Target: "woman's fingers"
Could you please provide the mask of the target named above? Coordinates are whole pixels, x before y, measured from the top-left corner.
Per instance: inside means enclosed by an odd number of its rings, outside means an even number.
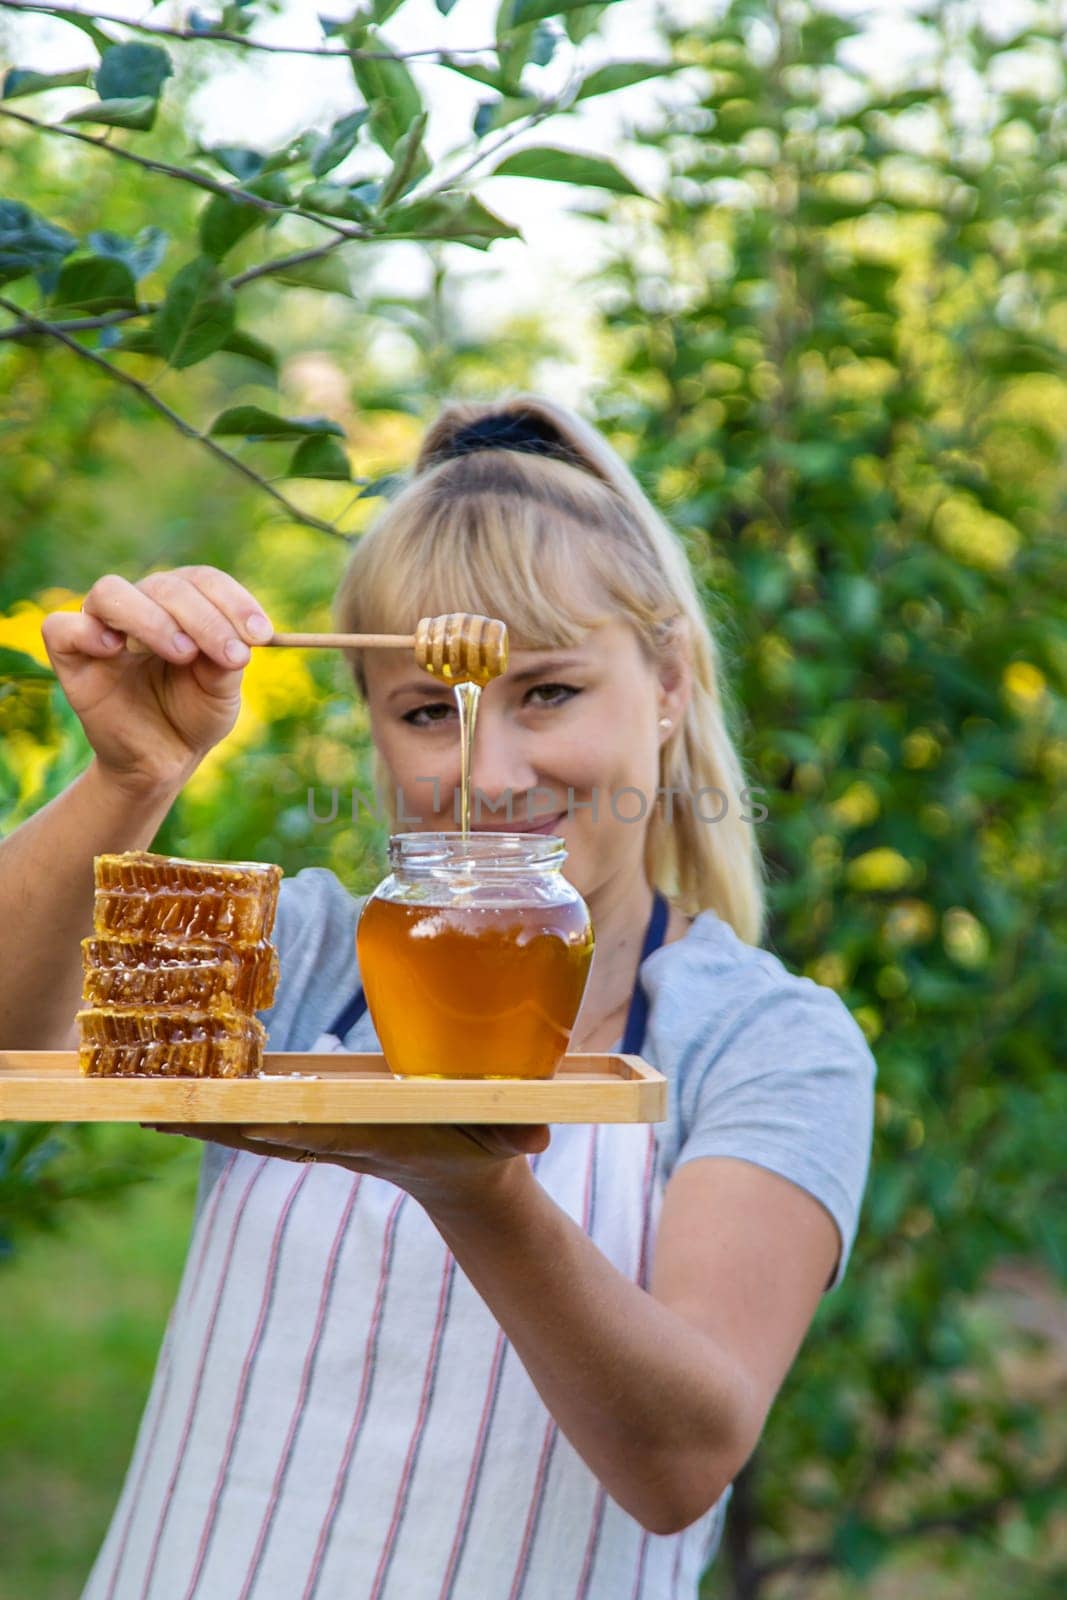
[[[124,635],[108,627],[104,621],[85,612],[56,612],[48,615],[41,624],[41,634],[48,654],[54,666],[58,659],[88,655],[94,657],[105,658],[117,655],[122,650]]]
[[[219,569],[202,565],[178,569],[178,573],[196,587],[229,621],[235,634],[250,644],[261,644],[270,639],[274,631],[272,624],[253,595],[233,577]]]
[[[175,621],[167,609],[138,586],[115,574],[108,574],[97,580],[89,590],[82,603],[82,611],[94,618],[107,629],[133,636],[162,658],[177,663],[186,663],[196,655],[198,646]]]
[[[202,565],[152,573],[134,585],[116,575],[106,575],[95,583],[83,602],[83,610],[97,619],[102,628],[125,634],[129,648],[152,651],[168,660],[184,663],[194,660],[199,652],[223,672],[239,672],[249,661],[251,644],[268,640],[274,629],[250,592],[221,570]]]
[[[168,612],[185,636],[219,667],[231,671],[241,669],[250,659],[250,647],[239,635],[225,613],[179,570],[152,574],[141,581],[138,588]]]

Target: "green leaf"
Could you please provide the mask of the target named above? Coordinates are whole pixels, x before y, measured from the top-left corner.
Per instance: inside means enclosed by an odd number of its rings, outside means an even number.
[[[360,223],[369,222],[373,217],[380,190],[376,183],[366,183],[348,186],[327,181],[311,184],[300,192],[299,200],[300,208]]]
[[[50,668],[41,664],[33,657],[21,651],[5,646],[0,646],[0,681],[23,680],[27,679],[54,680],[54,674]]]
[[[332,252],[317,259],[299,263],[270,274],[275,281],[285,285],[353,297],[353,291],[349,266],[339,253]]]
[[[106,340],[108,347],[119,352],[162,356],[151,325],[144,328],[129,330],[119,335],[111,330],[114,336]],[[102,342],[105,342],[105,334],[109,331],[105,329],[101,336]]]
[[[535,96],[505,96],[500,99],[481,102],[473,120],[473,131],[480,139],[493,131],[537,110],[542,102]]]
[[[393,154],[393,166],[381,189],[378,199],[378,207],[383,210],[416,184],[431,171],[431,164],[422,147],[422,141],[428,122],[428,114],[422,111],[413,121],[401,139],[397,142]]]
[[[395,473],[384,475],[371,481],[359,491],[357,499],[382,497],[387,498],[392,498],[394,493],[403,487],[406,481],[404,474]]]
[[[311,154],[310,165],[314,177],[321,177],[341,163],[351,152],[357,143],[360,130],[368,120],[369,110],[364,107],[335,121],[328,134],[322,136]]]
[[[57,269],[62,260],[77,248],[77,241],[72,235],[41,217],[29,207],[17,201],[0,199],[0,283],[5,283],[29,274],[40,275]]]
[[[542,22],[537,26],[529,51],[529,63],[541,66],[547,65],[552,59],[563,36],[561,31],[557,31],[557,23]]]
[[[606,8],[607,4],[617,3],[617,0],[605,0],[604,4],[591,7],[586,4],[586,0],[514,0],[513,17],[515,25],[522,25],[571,12],[586,10],[595,10],[598,14]]]
[[[602,14],[614,0],[602,0],[602,3],[581,5],[576,7],[560,6],[557,9],[560,14],[566,13],[564,17],[564,28],[572,43],[578,44],[596,31]]]
[[[244,236],[260,226],[271,224],[274,219],[271,213],[244,199],[215,194],[200,212],[198,229],[201,248],[205,254],[220,261]],[[242,186],[250,193],[284,204],[290,200],[288,186],[281,174],[265,174]]]
[[[221,347],[233,332],[235,320],[235,297],[233,291],[220,274],[217,265],[208,257],[202,256],[189,263],[179,271],[169,286],[165,300],[151,324],[160,352],[174,368],[181,369],[194,365]]]
[[[608,64],[592,72],[583,82],[575,100],[591,98],[655,78],[664,77],[681,69],[685,63],[677,62],[617,61]]]
[[[91,256],[67,260],[60,271],[55,289],[51,297],[51,308],[65,312],[78,311],[94,316],[115,309],[129,309],[136,306],[136,288],[133,274],[125,262],[106,256]]]
[[[209,434],[216,437],[236,435],[263,440],[280,440],[330,435],[344,438],[344,431],[340,424],[324,417],[284,418],[254,405],[242,405],[227,410],[219,415],[210,426]]]
[[[134,240],[125,239],[121,235],[105,230],[90,232],[88,243],[98,256],[106,256],[125,263],[137,281],[146,276],[161,264],[169,241],[168,236],[161,228],[150,225],[140,230]]]
[[[833,1551],[838,1564],[857,1580],[862,1580],[887,1558],[891,1549],[891,1541],[882,1529],[850,1513],[834,1530],[832,1540]]]
[[[95,86],[101,101],[131,99],[147,96],[158,101],[164,81],[173,74],[173,67],[167,52],[158,46],[145,43],[131,42],[111,46],[103,54],[95,75]]]
[[[255,366],[263,369],[267,376],[264,381],[273,385],[276,380],[279,363],[277,352],[264,341],[240,329],[236,329],[219,348],[220,351],[242,357]]]
[[[133,98],[95,102],[67,114],[61,119],[63,123],[92,123],[146,131],[152,129],[158,108],[158,100],[152,97],[142,96]]]
[[[384,237],[403,237],[451,239],[478,248],[486,248],[494,239],[522,237],[520,231],[490,211],[473,195],[459,191],[445,191],[430,198],[393,208],[388,217],[384,232]]]
[[[509,86],[509,79],[499,71],[481,64],[451,57],[445,50],[439,54],[438,64],[502,92],[506,91]]]
[[[520,89],[520,80],[523,68],[528,62],[537,31],[536,20],[530,20],[525,26],[516,21],[516,12],[521,0],[501,0],[494,24],[496,49],[503,89],[507,93],[512,93]]]
[[[402,4],[404,0],[371,0],[374,22],[379,24],[387,20]]]
[[[79,29],[90,38],[101,55],[115,46],[116,41],[104,32],[89,15],[82,11],[66,9],[58,6],[49,8],[49,14],[69,23]]]
[[[415,82],[403,61],[395,59],[352,59],[352,68],[359,89],[369,109],[369,131],[377,143],[390,155],[413,121],[423,110],[421,98]],[[372,28],[367,28],[367,48],[377,51],[389,51],[392,47]]]
[[[92,70],[87,68],[49,74],[27,69],[22,69],[11,67],[4,76],[1,98],[6,100],[37,93],[48,89],[72,86],[88,86],[92,77]]]
[[[212,159],[243,184],[256,177],[263,169],[266,157],[257,151],[244,147],[218,146],[220,147],[199,147],[197,153]]]
[[[310,129],[276,151],[268,153],[263,159],[263,173],[279,171],[309,160],[319,141],[320,136]]]
[[[341,481],[351,481],[351,469],[348,457],[342,445],[333,437],[323,434],[306,438],[299,444],[292,458],[287,473],[289,477],[308,477]]]
[[[532,147],[512,153],[488,175],[527,177],[606,189],[620,194],[639,195],[644,193],[612,163],[603,158],[570,150],[547,147]]]

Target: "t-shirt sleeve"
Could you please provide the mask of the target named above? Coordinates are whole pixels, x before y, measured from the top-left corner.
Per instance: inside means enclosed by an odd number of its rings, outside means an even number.
[[[703,1156],[728,1156],[759,1164],[798,1185],[820,1202],[835,1222],[840,1240],[840,1256],[824,1293],[842,1282],[856,1232],[869,1166],[873,1129],[875,1062],[861,1029],[835,991],[787,973],[780,984],[757,995],[737,1012],[699,1068],[687,1074],[688,1106],[683,1106],[683,1135],[675,1165]]]

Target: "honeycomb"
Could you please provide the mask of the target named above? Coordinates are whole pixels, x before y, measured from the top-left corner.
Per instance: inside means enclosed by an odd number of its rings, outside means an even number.
[[[246,1076],[261,1067],[265,1030],[253,1013],[272,1005],[278,978],[278,955],[270,941],[282,871],[273,864],[189,861],[142,851],[96,856],[94,863],[94,933],[82,941],[84,1008],[77,1013],[80,1069],[90,1075]]]
[[[278,975],[277,952],[268,940],[244,947],[232,946],[222,941],[176,943],[112,936],[95,936],[82,941],[85,1004],[97,1007],[169,1006],[187,1005],[199,1009],[233,1009],[247,1013],[268,1008],[273,1002]]]
[[[79,1054],[82,1071],[89,1075],[150,1075],[218,1077],[248,1076],[260,1068],[266,1031],[259,1019],[234,1012],[215,1012],[186,1009],[93,1008],[77,1012],[81,1040]]]

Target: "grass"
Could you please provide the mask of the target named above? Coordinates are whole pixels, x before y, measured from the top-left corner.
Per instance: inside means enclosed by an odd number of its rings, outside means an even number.
[[[178,1285],[190,1229],[200,1152],[180,1141],[173,1142],[155,1177],[127,1193],[114,1206],[71,1206],[62,1234],[26,1238],[14,1260],[0,1268],[0,1484],[0,1600],[77,1600],[108,1525],[125,1474],[169,1311]],[[121,1155],[131,1141],[153,1137],[137,1129],[114,1127],[101,1131],[101,1153]]]

